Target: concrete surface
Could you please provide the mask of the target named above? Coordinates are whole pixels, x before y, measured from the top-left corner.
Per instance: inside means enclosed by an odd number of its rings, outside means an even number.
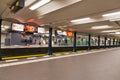
[[[7,67],[0,68],[0,80],[120,80],[120,48],[113,48],[115,49],[110,49],[106,51],[98,52],[93,54],[89,54],[80,56],[81,55],[77,56],[64,58],[59,59],[51,60],[40,62],[33,63],[20,65]]]

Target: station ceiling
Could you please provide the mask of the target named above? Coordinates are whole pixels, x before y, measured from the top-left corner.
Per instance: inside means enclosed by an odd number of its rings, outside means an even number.
[[[15,0],[2,0],[2,1],[0,4],[0,17],[6,21],[8,21],[20,23],[34,25],[34,26],[47,25],[56,29],[67,30],[71,31],[75,31],[79,32],[97,34],[110,35],[119,36],[120,34],[115,34],[115,32],[120,32],[120,14],[116,15],[118,16],[106,17],[101,16],[108,13],[119,12],[120,12],[120,0],[53,0],[45,5],[35,10],[30,10],[29,8],[34,4],[38,2],[40,0],[25,0],[25,7],[16,13],[11,13],[9,8],[10,6]],[[108,28],[104,29],[93,29],[91,28],[96,26],[111,26]],[[71,22],[71,20],[81,19],[85,19],[84,18],[90,19],[89,20],[81,22]],[[4,24],[6,24],[5,22]]]

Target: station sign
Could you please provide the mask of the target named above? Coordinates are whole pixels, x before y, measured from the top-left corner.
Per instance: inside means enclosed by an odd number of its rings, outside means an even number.
[[[73,33],[68,31],[67,33],[66,31],[66,35],[69,36],[73,36]]]
[[[13,23],[12,26],[12,30],[15,31],[24,31],[24,25],[20,24]]]

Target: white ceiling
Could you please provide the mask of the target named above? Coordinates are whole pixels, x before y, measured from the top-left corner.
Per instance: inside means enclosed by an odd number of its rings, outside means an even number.
[[[33,11],[29,10],[29,8],[32,4],[28,6],[25,7],[21,10],[15,14],[11,13],[9,9],[9,6],[16,0],[3,0],[1,4],[0,2],[0,14],[2,17],[4,19],[8,21],[23,23],[27,23],[27,19],[28,20],[32,18],[35,18],[34,23],[28,23],[29,24],[37,26],[38,25],[45,24],[49,25],[54,28],[61,28],[59,29],[74,31],[83,32],[95,34],[99,34],[112,35],[107,33],[104,33],[100,32],[105,30],[105,29],[97,30],[92,30],[91,28],[92,26],[96,26],[107,25],[112,26],[112,28],[106,29],[107,30],[119,30],[120,28],[120,21],[114,22],[112,22],[107,19],[101,17],[101,15],[107,13],[115,11],[120,11],[120,0],[81,0],[83,1],[77,0],[53,0],[49,3],[44,6],[43,6],[38,9]],[[90,17],[96,20],[95,22],[82,24],[77,24],[77,25],[70,23],[70,20],[82,18],[84,18],[85,17]],[[38,1],[39,0],[35,0],[35,2],[33,4]],[[24,0],[27,1],[29,0]],[[119,17],[120,19],[120,16]]]

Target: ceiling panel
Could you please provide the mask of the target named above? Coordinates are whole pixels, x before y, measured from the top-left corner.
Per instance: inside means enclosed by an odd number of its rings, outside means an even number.
[[[49,15],[45,15],[45,16],[42,20],[45,22],[50,23],[54,22],[53,23],[65,20],[66,22],[66,20],[70,20],[79,18],[93,15],[104,12],[116,9],[120,9],[120,0],[105,0],[107,1],[103,0],[82,0],[84,1],[80,2],[77,3],[62,9],[56,11],[48,14]]]

